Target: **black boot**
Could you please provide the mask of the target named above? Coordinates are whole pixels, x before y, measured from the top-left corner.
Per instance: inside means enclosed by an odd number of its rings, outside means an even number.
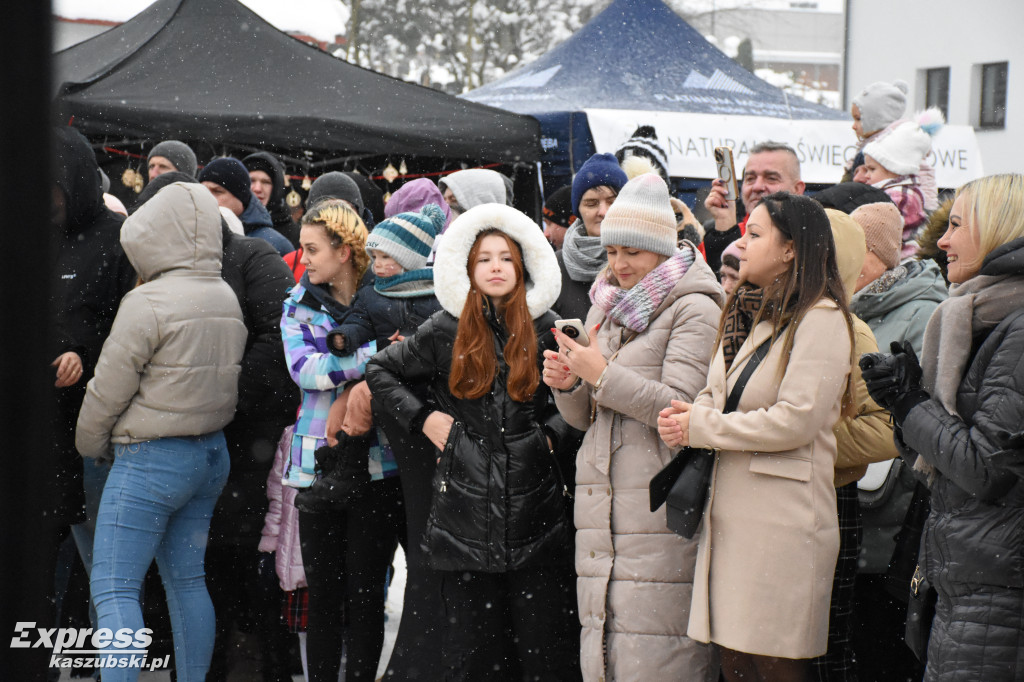
[[[369,448],[372,440],[371,435],[351,436],[339,430],[337,434],[338,443],[334,446],[323,446],[315,451],[316,464],[319,475],[311,487],[299,492],[295,499],[295,505],[301,512],[316,513],[347,508],[352,503],[363,493],[370,480],[368,469]]]

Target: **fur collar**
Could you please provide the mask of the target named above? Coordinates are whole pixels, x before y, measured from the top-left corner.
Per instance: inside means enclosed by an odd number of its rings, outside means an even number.
[[[486,229],[497,228],[512,238],[522,249],[527,279],[526,303],[534,320],[544,314],[557,299],[561,288],[560,270],[553,250],[539,226],[522,213],[508,206],[497,204],[482,204],[468,210],[452,222],[439,244],[433,268],[434,274],[435,293],[443,308],[456,318],[460,316],[470,290],[470,283],[467,268],[469,252],[478,234]]]

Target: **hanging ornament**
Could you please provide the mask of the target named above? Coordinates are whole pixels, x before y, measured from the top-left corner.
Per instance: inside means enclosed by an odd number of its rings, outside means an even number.
[[[386,192],[383,196],[383,201],[386,205],[390,200],[392,195],[391,192]]]
[[[404,176],[408,174],[408,169],[406,163],[404,159],[403,158],[398,169],[400,174]]]
[[[144,187],[143,177],[141,173],[136,172],[132,187],[135,193],[137,194],[141,193]]]
[[[312,185],[312,180],[307,174],[303,179],[301,184],[302,190],[309,191]]]
[[[290,176],[286,173],[284,176],[284,187],[290,187],[291,185],[290,180]]]
[[[301,205],[302,199],[301,195],[293,188],[286,196],[285,200],[288,206],[292,208],[295,208]]]
[[[389,184],[393,182],[399,175],[399,171],[390,163],[389,163],[382,172],[382,176]]]
[[[127,187],[133,187],[135,180],[137,174],[134,168],[128,167],[123,171],[121,178],[122,183]]]

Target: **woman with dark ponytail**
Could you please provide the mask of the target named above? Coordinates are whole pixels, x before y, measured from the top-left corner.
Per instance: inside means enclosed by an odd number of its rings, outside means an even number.
[[[551,332],[555,316],[547,309],[559,294],[557,260],[539,228],[526,216],[507,206],[488,204],[472,208],[453,222],[438,250],[434,266],[435,292],[443,308],[401,344],[393,344],[370,360],[366,376],[375,401],[381,401],[411,440],[422,434],[434,445],[437,460],[431,505],[423,543],[432,568],[441,571],[445,612],[441,626],[445,680],[515,679],[568,680],[579,678],[574,586],[564,567],[571,544],[571,525],[562,496],[566,488],[555,453],[571,432],[554,407],[548,387],[540,382],[541,350],[557,347]],[[516,647],[511,662],[499,653],[510,630]],[[415,388],[425,384],[427,399]]]

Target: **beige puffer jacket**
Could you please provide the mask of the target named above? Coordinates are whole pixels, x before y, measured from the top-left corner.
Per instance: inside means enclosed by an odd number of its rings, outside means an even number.
[[[724,296],[715,276],[700,256],[653,314],[648,328],[620,348],[625,329],[592,307],[586,323],[588,329],[601,322],[595,339],[606,359],[619,350],[608,366],[601,388],[593,396],[597,404],[596,418],[591,425],[591,388],[585,384],[570,393],[556,393],[556,403],[568,424],[588,431],[577,457],[575,511],[579,612],[582,626],[581,667],[586,681],[717,680],[718,673],[712,650],[686,637],[697,540],[686,540],[666,529],[665,507],[652,514],[649,508],[649,480],[671,460],[673,454],[657,435],[657,416],[674,399],[691,402],[705,385]]]
[[[205,187],[192,183],[176,183],[165,188],[122,224],[120,239],[126,255],[144,283],[123,297],[109,337],[105,342],[78,418],[75,446],[83,456],[110,458],[110,443],[132,443],[166,437],[202,435],[219,430],[233,418],[237,395],[237,382],[247,334],[238,300],[229,286],[221,278],[222,239],[220,215],[216,201]]]

